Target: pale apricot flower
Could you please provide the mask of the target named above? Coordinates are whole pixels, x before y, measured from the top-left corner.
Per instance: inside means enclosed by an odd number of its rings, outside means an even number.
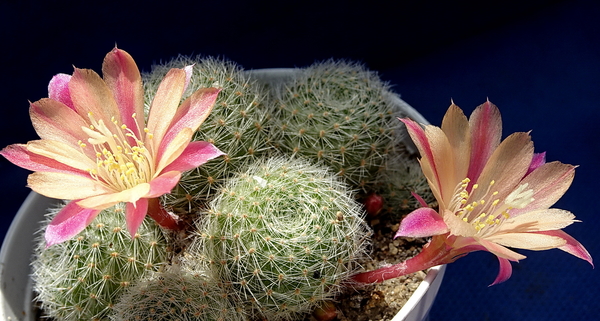
[[[180,105],[181,99],[189,78],[191,67],[170,70],[161,83],[151,104],[147,120],[145,119],[142,82],[139,70],[132,57],[125,51],[116,48],[106,55],[102,66],[103,78],[92,70],[76,68],[73,75],[58,74],[49,83],[49,97],[30,104],[30,116],[34,127],[41,139],[22,144],[9,145],[0,154],[18,166],[34,171],[28,178],[28,186],[40,194],[53,198],[71,200],[52,220],[45,235],[48,246],[62,242],[77,234],[89,224],[101,210],[122,202],[126,203],[125,212],[128,231],[133,236],[147,213],[163,225],[177,224],[158,204],[158,197],[169,192],[178,182],[182,172],[194,168],[224,153],[208,142],[190,142],[193,135],[212,110],[220,89],[210,88],[198,90]]]
[[[565,210],[550,208],[568,189],[573,179],[575,166],[557,162],[545,163],[545,154],[535,154],[529,133],[521,132],[515,133],[501,141],[501,118],[498,109],[488,101],[477,108],[468,120],[459,107],[452,103],[443,120],[441,128],[429,125],[423,127],[410,119],[402,119],[421,155],[420,165],[439,206],[438,210],[426,207],[419,208],[408,215],[401,223],[396,236],[419,237],[434,236],[420,254],[400,264],[365,273],[354,278],[361,282],[375,282],[445,263],[449,263],[470,252],[481,250],[488,251],[496,255],[500,264],[500,272],[492,285],[508,280],[512,272],[510,261],[518,261],[526,257],[508,248],[515,248],[531,250],[561,249],[592,264],[592,258],[583,246],[561,229],[575,222],[575,215]]]

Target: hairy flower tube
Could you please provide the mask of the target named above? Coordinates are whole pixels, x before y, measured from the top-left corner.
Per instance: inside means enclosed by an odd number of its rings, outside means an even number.
[[[518,132],[501,141],[501,118],[498,109],[488,101],[476,108],[468,120],[459,107],[452,103],[443,120],[441,128],[429,125],[423,127],[409,119],[401,119],[406,125],[409,133],[420,153],[420,165],[439,206],[438,211],[425,207],[415,210],[402,220],[395,237],[433,237],[421,253],[405,262],[356,275],[353,280],[366,283],[378,282],[438,265],[452,262],[470,252],[482,250],[493,253],[499,259],[500,271],[492,285],[505,281],[512,275],[511,261],[518,261],[526,257],[508,248],[517,248],[531,250],[561,249],[592,264],[592,257],[579,242],[561,230],[576,221],[573,214],[565,210],[550,208],[568,189],[573,179],[576,166],[555,162],[545,163],[545,154],[534,154],[530,133]]]
[[[49,83],[49,97],[30,104],[30,115],[34,128],[41,139],[22,144],[13,144],[3,149],[0,154],[16,165],[34,171],[28,178],[28,187],[47,197],[71,200],[53,219],[45,233],[47,246],[63,242],[82,231],[97,215],[101,210],[122,202],[126,203],[126,222],[130,235],[134,235],[147,213],[164,227],[177,228],[177,221],[159,205],[158,197],[169,192],[178,182],[182,172],[194,168],[224,153],[208,142],[191,142],[192,136],[212,110],[219,90],[215,88],[200,89],[180,104],[192,67],[170,70],[161,83],[151,104],[147,120],[144,114],[144,100],[141,76],[133,58],[125,51],[115,48],[106,55],[102,66],[103,78],[92,70],[75,68],[73,75],[57,74]]]

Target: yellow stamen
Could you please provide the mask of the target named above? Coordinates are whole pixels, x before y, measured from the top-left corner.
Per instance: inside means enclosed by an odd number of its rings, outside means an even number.
[[[89,136],[88,142],[94,146],[97,168],[89,171],[90,175],[94,178],[118,190],[122,190],[131,188],[139,184],[148,182],[153,178],[154,172],[152,156],[144,146],[143,142],[135,135],[135,133],[124,124],[119,124],[115,117],[111,117],[111,122],[115,124],[112,131],[105,125],[102,119],[95,120],[91,111],[88,115],[92,125],[88,128],[82,128]],[[81,148],[85,147],[85,143],[80,143]]]
[[[492,231],[506,219],[510,218],[509,210],[513,208],[522,208],[533,201],[533,190],[528,188],[527,184],[521,185],[511,193],[504,199],[497,198],[499,192],[491,190],[497,181],[493,180],[489,181],[487,188],[485,192],[476,199],[471,198],[475,190],[480,186],[474,183],[469,191],[469,185],[470,181],[468,178],[461,181],[456,187],[453,196],[447,208],[464,222],[471,224],[477,233],[490,233],[487,231]]]

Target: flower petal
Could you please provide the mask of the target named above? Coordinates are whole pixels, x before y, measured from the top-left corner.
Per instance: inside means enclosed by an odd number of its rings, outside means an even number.
[[[559,247],[564,245],[567,243],[564,239],[555,236],[537,233],[516,233],[500,233],[489,236],[486,239],[492,242],[508,247],[532,250],[545,250]]]
[[[454,174],[452,149],[444,132],[438,127],[426,125],[424,129],[415,122],[409,119],[400,119],[406,124],[408,132],[419,151],[421,156],[420,163],[424,174],[427,178],[430,186],[440,204],[442,211],[445,204],[444,197],[451,197],[452,193],[457,182],[465,178],[463,177],[456,181]]]
[[[432,162],[434,160],[430,145],[424,130],[419,124],[414,121],[410,119],[406,118],[407,119],[398,119],[406,125],[408,133],[418,149],[422,159],[425,158],[428,162]],[[436,171],[433,165],[433,171]],[[437,176],[436,181],[437,183]]]
[[[144,123],[144,96],[141,76],[138,68],[132,57],[126,51],[115,48],[107,54],[104,60],[102,68],[103,77],[108,87],[112,91],[121,115],[121,122],[136,133],[139,137]]]
[[[62,103],[71,109],[75,110],[68,85],[68,84],[71,79],[72,75],[62,74],[56,74],[51,80],[48,87],[48,97],[51,99]]]
[[[505,139],[492,154],[476,182],[482,187],[473,191],[471,198],[475,200],[482,199],[487,192],[487,187],[493,179],[495,182],[494,188],[498,193],[497,198],[502,199],[509,193],[513,191],[516,185],[520,182],[530,165],[533,153],[533,144],[529,135],[523,132],[520,132],[512,134]]]
[[[177,171],[169,171],[162,174],[150,182],[150,190],[145,197],[148,198],[154,198],[171,192],[171,191],[179,181],[181,177],[181,172]]]
[[[126,212],[125,214],[126,218],[126,222],[127,228],[131,236],[134,237],[139,227],[142,223],[147,213],[148,207],[148,199],[143,198],[133,203],[126,203]]]
[[[169,164],[167,167],[163,169],[163,172],[176,171],[183,172],[197,167],[205,163],[210,160],[225,154],[212,144],[204,141],[196,141],[190,143],[184,150],[179,157]]]
[[[70,202],[61,209],[52,220],[47,227],[45,233],[46,247],[61,243],[71,238],[76,235],[88,226],[98,214],[101,211],[83,208],[77,205],[75,201]]]
[[[472,145],[469,171],[467,176],[473,181],[478,181],[479,176],[483,170],[494,151],[499,146],[501,138],[502,126],[500,113],[497,107],[488,101],[477,107],[471,115],[469,119],[471,134],[471,141]]]
[[[557,202],[564,194],[570,186],[573,180],[576,166],[565,164],[558,162],[550,162],[539,167],[523,179],[521,184],[527,183],[529,188],[533,189],[534,193],[533,198],[535,200],[523,208],[517,209],[510,210],[511,215],[518,215],[534,210],[548,208]]]
[[[92,196],[78,201],[78,205],[87,208],[103,209],[114,205],[121,202],[135,202],[144,197],[149,193],[150,189],[150,184],[146,183],[142,183],[137,185],[132,188],[118,192],[117,193],[113,192],[105,193],[101,195]]]
[[[169,145],[163,150],[159,150],[158,159],[158,164],[156,164],[156,172],[159,173],[163,172],[163,169],[178,158],[189,144],[193,134],[192,130],[189,128],[183,128],[175,137]]]
[[[593,261],[591,256],[584,246],[568,234],[561,230],[554,230],[556,231],[551,231],[535,232],[537,233],[561,238],[566,241],[565,245],[558,247],[560,249],[566,252],[586,261],[593,266]]]
[[[496,278],[493,283],[488,286],[492,286],[503,282],[509,279],[512,274],[512,267],[510,261],[507,259],[499,257],[497,257],[499,261],[499,272]]]
[[[212,88],[205,88],[198,90],[185,100],[178,109],[170,126],[161,143],[160,150],[164,149],[175,137],[183,128],[190,128],[194,133],[209,115],[213,108],[220,89]]]
[[[85,171],[81,171],[50,158],[45,157],[31,152],[27,149],[27,145],[21,144],[14,144],[6,147],[0,151],[0,155],[4,156],[7,160],[20,167],[33,171],[54,172],[65,173],[87,177],[89,177],[89,173]]]
[[[150,111],[148,118],[147,127],[153,138],[149,143],[152,144],[155,155],[159,146],[157,146],[162,140],[171,124],[176,113],[182,96],[185,83],[186,72],[181,69],[171,69],[164,78],[160,84],[156,94],[151,104]]]
[[[402,236],[405,237],[425,237],[442,234],[448,232],[448,228],[439,214],[434,209],[423,207],[413,211],[404,218],[401,222],[397,232],[394,237],[395,238]]]
[[[526,258],[526,256],[522,255],[507,248],[499,244],[480,238],[476,238],[476,242],[482,245],[488,251],[499,257],[507,259],[511,261],[518,261]]]
[[[424,175],[427,180],[429,186],[433,195],[438,202],[440,206],[440,210],[444,210],[446,206],[443,202],[441,191],[441,187],[439,186],[437,178],[433,168],[434,164],[423,157],[421,157],[418,161]]]
[[[416,199],[421,206],[422,207],[427,207],[428,205],[424,199],[419,195],[413,191],[411,191],[411,195]]]
[[[93,117],[97,120],[102,119],[107,126],[112,125],[111,117],[120,114],[111,91],[101,77],[92,70],[76,68],[69,84],[69,88],[75,109],[80,116],[85,119],[89,118],[88,113],[92,113]]]
[[[471,151],[471,143],[469,123],[466,117],[461,109],[453,103],[449,108],[444,117],[442,123],[441,128],[448,139],[453,152],[454,166],[454,179],[461,180],[467,177],[469,166]]]
[[[443,217],[446,224],[453,235],[468,237],[474,236],[477,232],[473,224],[463,221],[463,219],[459,217],[453,212],[449,210],[445,210],[443,213]]]
[[[63,173],[55,172],[36,172],[29,175],[28,180],[28,186],[33,190],[42,195],[52,198],[73,200],[74,199],[81,199],[107,193],[111,191],[97,181],[89,177],[86,177]]]
[[[51,159],[68,166],[84,172],[97,167],[97,164],[78,150],[62,142],[42,139],[44,140],[40,140],[30,141],[26,146],[27,150],[32,153]]]
[[[457,183],[464,179],[466,174],[466,167],[464,172],[457,173],[455,169],[455,157],[453,149],[448,139],[443,131],[438,127],[429,125],[425,127],[425,133],[428,141],[431,147],[431,151],[433,155],[433,160],[435,171],[435,175],[438,179],[437,184],[439,187],[442,202],[440,210],[444,209],[444,206],[449,203],[454,193]]]
[[[193,69],[194,65],[189,65],[183,68],[186,74],[185,81],[185,83],[183,91],[185,92],[187,89],[191,80],[191,78],[193,75]]]
[[[500,230],[496,233],[535,232],[539,231],[556,230],[561,229],[575,222],[575,216],[569,211],[554,208],[552,209],[543,209],[524,213],[506,220],[500,225]]]
[[[541,152],[543,153],[534,153],[531,163],[526,174],[526,176],[539,167],[546,163],[546,152]]]
[[[74,147],[79,147],[78,142],[84,141],[88,138],[82,128],[89,125],[79,114],[64,104],[51,99],[42,99],[32,104],[31,102],[29,112],[32,123],[38,135],[43,139],[59,141],[66,143]]]

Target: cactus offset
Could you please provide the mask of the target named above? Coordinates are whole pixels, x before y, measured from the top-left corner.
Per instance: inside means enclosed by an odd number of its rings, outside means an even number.
[[[45,241],[41,236],[33,265],[34,288],[47,314],[59,320],[104,320],[111,314],[113,305],[124,290],[148,273],[158,270],[169,259],[165,237],[161,229],[151,219],[146,219],[139,228],[136,235],[132,238],[124,227],[125,221],[123,206],[117,205],[101,212],[89,226],[74,238],[68,241],[45,248]],[[59,209],[54,209],[47,217],[54,216]]]
[[[162,273],[158,273],[128,289],[114,308],[115,312],[114,321],[134,321],[145,320],[168,321],[172,320],[183,321],[238,321],[245,320],[245,315],[236,309],[229,299],[229,295],[215,283],[208,282],[203,276],[182,273],[178,271],[170,271]]]
[[[278,145],[283,151],[322,161],[355,188],[359,188],[366,193],[371,191],[379,172],[383,169],[388,153],[398,142],[397,131],[402,126],[396,118],[400,115],[396,107],[388,99],[389,94],[388,85],[381,81],[375,72],[368,71],[362,65],[330,60],[298,71],[298,75],[293,80],[278,88],[278,108],[274,118],[278,121],[278,127],[283,133],[283,137],[278,141]]]
[[[377,183],[374,187],[374,191],[384,199],[383,212],[387,213],[391,215],[390,219],[393,221],[399,220],[401,216],[421,206],[417,200],[411,194],[411,192],[415,193],[421,197],[429,204],[434,205],[435,199],[431,190],[417,160],[402,152],[398,154],[395,150],[390,156],[385,165],[385,169],[381,171],[377,178]]]
[[[220,195],[212,201],[205,217],[200,220],[198,236],[188,250],[184,264],[188,270],[196,271],[208,268],[208,274],[226,284],[230,284],[242,302],[248,302],[249,313],[255,313],[269,320],[294,319],[299,313],[308,312],[322,301],[336,294],[342,282],[358,268],[357,260],[363,256],[369,241],[370,231],[364,222],[362,209],[339,178],[326,169],[298,159],[272,158],[254,164],[243,174],[229,180]]]
[[[266,89],[250,79],[248,74],[244,73],[242,69],[234,63],[213,58],[195,58],[179,57],[166,64],[154,66],[152,72],[144,75],[146,105],[150,103],[161,79],[170,68],[193,65],[193,71],[188,88],[182,97],[185,98],[199,88],[212,86],[222,88],[212,112],[196,133],[194,140],[202,140],[211,142],[226,154],[223,158],[211,161],[196,169],[184,173],[179,184],[170,195],[165,195],[165,203],[176,212],[187,211],[198,206],[215,192],[226,178],[245,164],[266,152],[269,137],[267,133],[270,126],[270,113],[266,108],[264,102],[267,97]]]

